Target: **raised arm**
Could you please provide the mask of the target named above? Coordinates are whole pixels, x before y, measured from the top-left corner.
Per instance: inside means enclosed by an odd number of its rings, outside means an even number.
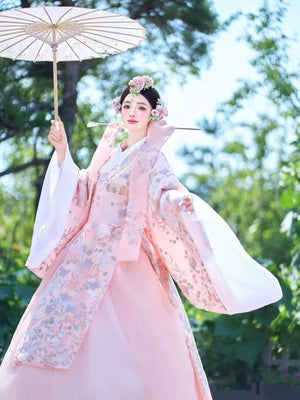
[[[61,165],[65,157],[66,151],[68,146],[66,133],[64,127],[60,117],[58,121],[51,120],[51,125],[48,137],[47,137],[49,141],[55,148],[59,165]]]

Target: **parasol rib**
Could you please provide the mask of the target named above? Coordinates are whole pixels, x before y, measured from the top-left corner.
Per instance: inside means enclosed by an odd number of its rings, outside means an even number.
[[[99,52],[97,51],[87,44],[83,42],[79,39],[76,37],[77,38],[73,38],[76,40],[86,47],[88,48],[97,54],[99,57],[104,58],[103,55],[104,53]],[[70,48],[71,46],[72,50],[73,51],[74,51],[71,45],[71,44],[68,43],[68,40],[67,42]]]
[[[109,19],[114,18],[112,19],[118,18],[122,20],[120,21],[111,21],[113,23],[120,23],[118,22],[127,23],[137,24],[141,25],[138,22],[130,19],[121,14],[115,14],[111,15],[101,15],[91,18],[83,18],[77,21],[72,21],[74,22],[83,23],[81,22],[88,21],[101,20],[105,19]],[[75,19],[80,17],[82,17],[77,15],[67,21]],[[82,16],[86,16],[88,14],[82,14]],[[105,21],[101,21],[101,23],[105,23]],[[127,18],[127,20],[125,19],[121,19],[123,18]],[[142,27],[142,29],[146,29],[144,28]],[[106,21],[109,22],[111,22],[110,21]]]
[[[0,24],[6,24],[4,25],[10,24],[22,26],[27,26],[28,24],[28,22],[33,23],[33,21],[23,22],[17,22],[19,21],[16,22],[14,17],[14,20],[8,21],[1,21],[0,19]],[[3,16],[0,17],[3,18]]]
[[[111,32],[102,30],[98,30],[98,32],[102,32],[109,33],[117,35],[132,37],[145,39],[143,38],[145,37],[137,35],[120,33],[116,32]],[[91,35],[97,35],[92,32],[87,31],[89,30],[84,30],[81,32],[87,33]],[[132,44],[120,39],[115,39],[117,40],[124,43],[128,44]],[[99,35],[99,36],[104,38],[111,39],[111,38],[105,35]]]
[[[71,11],[75,8],[73,7],[69,7],[69,9],[57,20],[56,24],[59,24],[62,19],[63,18]]]
[[[0,32],[1,32],[0,36],[6,36],[10,34],[18,33],[20,32],[24,32],[24,29],[20,28],[16,29],[15,28],[12,33],[12,30],[13,29],[1,29],[1,26],[0,28]],[[8,32],[8,34],[7,33],[4,35],[2,34],[5,32]]]
[[[34,39],[33,41],[24,48],[22,50],[15,58],[16,59],[18,59],[19,56],[26,51],[29,47],[33,45],[33,43],[34,43],[39,39]]]
[[[0,49],[0,53],[4,52],[5,51],[10,48],[14,47],[15,46],[24,40],[25,39],[22,39],[10,45],[3,49]],[[27,37],[30,38],[30,36]],[[35,40],[37,40],[36,38]]]
[[[94,39],[95,38],[91,38],[85,35],[80,34],[80,35],[77,36],[81,36],[88,39],[100,44],[103,46],[116,50],[119,52],[121,50],[116,47],[112,45],[104,43],[102,41]],[[74,37],[74,39],[79,41],[80,40],[76,37]],[[83,44],[88,47],[90,46],[85,45],[87,44],[80,41]]]
[[[106,21],[100,21],[101,25],[110,23],[113,24],[127,24],[138,25],[141,27],[137,29],[140,29],[145,30],[145,29],[140,23],[136,21],[133,24],[133,20],[122,20],[124,19],[117,21],[110,20]],[[87,19],[87,22],[84,22],[84,24],[93,23],[97,22],[98,19],[103,19],[99,17],[97,18]],[[81,20],[79,21],[74,21],[74,23],[80,23],[85,20]],[[63,21],[66,22],[70,22],[68,21]],[[95,20],[97,21],[94,21]]]
[[[24,37],[21,41],[31,38],[32,36],[28,34],[24,33],[20,34],[17,35],[13,36],[12,36],[6,39],[0,41],[0,43],[3,43],[19,37],[21,36]],[[18,44],[20,42],[15,42],[17,43],[13,43],[12,45]]]
[[[31,61],[36,62],[36,60],[39,55],[41,50],[45,43],[46,42],[42,42],[42,43],[36,55],[33,59],[33,60]]]
[[[141,31],[141,28],[136,28],[121,26],[122,27],[118,26],[114,25],[116,26],[105,26],[105,29],[109,28],[114,29],[118,28],[126,30],[136,30]],[[104,26],[99,28],[99,25],[83,24],[81,25],[85,27],[83,28],[87,28],[89,29],[91,28],[96,30],[100,29],[104,29]],[[101,21],[101,25],[103,24]],[[107,31],[110,32],[112,31]],[[119,21],[118,23],[120,23]]]
[[[33,14],[27,13],[29,12],[24,11],[24,7],[23,9],[15,9],[15,11],[20,13],[28,15],[44,23],[45,23],[45,20],[44,20],[38,16]],[[12,17],[14,18],[25,21],[32,23],[35,22],[31,19],[27,19],[19,17]]]
[[[88,36],[81,33],[81,34],[77,35],[80,36],[84,37],[93,41],[101,44],[107,47],[113,48],[119,51],[121,51],[120,49],[109,44],[104,43],[104,42]],[[126,44],[130,46],[135,46],[135,44],[128,42],[127,42],[123,40],[117,39],[118,42],[121,42]],[[110,39],[106,36],[102,35],[103,38],[107,38]],[[140,38],[140,37],[138,38],[143,39],[145,38]]]
[[[66,41],[66,43],[77,58],[79,62],[80,61],[81,63],[82,60],[78,55],[71,45],[70,45],[68,41]]]
[[[122,14],[115,14],[100,10],[94,9],[96,10],[91,10],[87,12],[84,12],[81,14],[76,15],[70,18],[63,22],[68,22],[78,18],[85,17],[90,14],[92,14],[99,13],[99,11],[107,13],[107,15],[105,15],[93,18],[87,18],[87,20],[91,19],[110,18],[115,18],[120,16]]]

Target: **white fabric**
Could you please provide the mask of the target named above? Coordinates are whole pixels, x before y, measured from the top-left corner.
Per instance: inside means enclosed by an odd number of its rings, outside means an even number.
[[[57,245],[63,233],[67,220],[73,196],[75,192],[78,180],[78,167],[75,165],[68,148],[63,163],[59,166],[56,152],[54,152],[49,164],[45,177],[35,221],[32,242],[29,256],[27,260],[26,264],[36,269],[53,250]]]
[[[193,237],[201,238],[196,244],[207,268],[210,277],[216,288],[221,299],[229,314],[247,312],[259,308],[277,301],[282,297],[282,292],[279,284],[276,278],[265,268],[256,262],[245,250],[234,233],[225,221],[205,202],[196,195],[192,195],[195,213],[181,212],[186,226]],[[160,202],[164,202],[164,196],[168,196],[171,203],[179,205],[183,200],[185,194],[176,190],[170,190],[162,194]]]
[[[143,144],[146,140],[146,138],[143,138],[137,142],[133,145],[127,148],[123,151],[122,150],[121,143],[120,143],[112,156],[101,169],[100,171],[102,172],[106,172],[113,168],[117,165],[121,164],[130,153],[134,150]]]
[[[53,52],[51,46],[54,42],[58,45],[57,52],[57,61],[81,61],[85,59],[100,58],[126,51],[131,48],[138,46],[145,37],[145,28],[138,22],[123,15],[97,9],[77,7],[45,7],[18,8],[0,12],[0,33],[2,45],[0,51],[0,57],[33,61],[53,61]],[[53,27],[55,34],[55,42],[53,38]]]

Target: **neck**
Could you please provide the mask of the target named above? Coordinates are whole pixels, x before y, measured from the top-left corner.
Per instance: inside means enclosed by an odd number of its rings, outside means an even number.
[[[133,145],[142,139],[147,136],[147,129],[140,129],[142,130],[129,131],[128,135],[128,139],[127,144],[128,142],[128,147],[132,146]]]

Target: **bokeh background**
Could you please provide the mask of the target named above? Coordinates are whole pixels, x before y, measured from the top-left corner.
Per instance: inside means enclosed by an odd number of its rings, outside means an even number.
[[[96,0],[61,1],[0,0],[0,11],[17,7],[31,7],[44,5],[94,7],[121,13],[139,21],[147,28],[147,38],[138,48],[106,59],[58,64],[59,98],[59,113],[65,124],[72,154],[77,164],[83,168],[87,166],[103,132],[102,128],[86,128],[89,121],[116,121],[111,105],[112,99],[121,93],[131,76],[149,74],[153,77],[169,110],[169,122],[177,126],[200,127],[202,131],[176,131],[163,149],[179,179],[192,191],[200,195],[225,218],[250,254],[279,278],[284,292],[284,298],[279,302],[254,312],[230,316],[219,315],[198,310],[183,298],[210,384],[220,390],[240,390],[258,393],[261,387],[272,386],[295,390],[300,389],[300,282],[299,271],[300,249],[300,73],[299,28],[300,4],[297,0],[284,1],[190,0],[185,2],[157,0],[138,1]],[[53,150],[47,141],[49,122],[53,117],[52,63],[33,63],[0,58],[0,342],[0,359],[4,355],[15,328],[39,281],[24,265],[30,246],[35,213],[46,168]]]

